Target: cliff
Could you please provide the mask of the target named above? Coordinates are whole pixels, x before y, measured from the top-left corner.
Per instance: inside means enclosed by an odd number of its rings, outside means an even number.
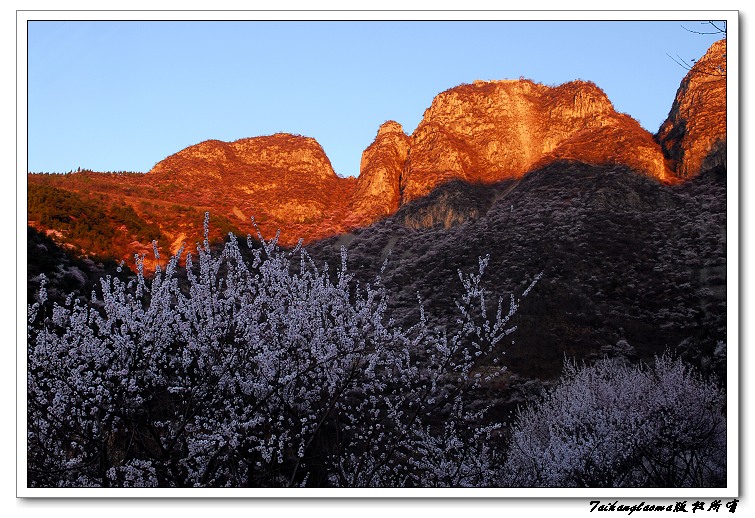
[[[705,54],[690,70],[681,83],[668,116],[660,128],[656,136],[671,167],[678,178],[684,179],[696,176],[703,172],[719,167],[726,167],[726,78],[727,69],[726,38],[714,43]]]
[[[360,167],[360,174],[357,182],[352,209],[364,220],[370,222],[380,217],[392,214],[399,208],[401,197],[402,174],[409,154],[411,139],[405,134],[401,125],[394,121],[387,121],[381,125],[372,144],[363,152]]]
[[[603,91],[591,82],[575,81],[551,88],[528,80],[476,82],[450,89],[436,96],[413,135],[410,156],[404,173],[403,203],[427,194],[440,183],[453,179],[488,183],[522,176],[533,169],[558,160],[577,160],[596,165],[614,164],[627,165],[633,169],[664,182],[671,178],[661,150],[650,134],[629,116],[617,113]]]

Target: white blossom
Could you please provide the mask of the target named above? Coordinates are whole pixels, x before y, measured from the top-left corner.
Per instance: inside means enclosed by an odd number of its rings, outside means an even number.
[[[477,273],[459,274],[464,290],[458,304],[460,315],[458,331],[429,328],[422,310],[419,323],[406,329],[395,324],[388,311],[388,295],[379,275],[370,283],[360,287],[348,271],[348,255],[343,249],[337,271],[318,265],[300,246],[291,251],[280,250],[275,239],[254,243],[246,253],[233,235],[219,252],[212,251],[206,226],[204,240],[179,268],[183,249],[149,279],[143,274],[144,257],[137,257],[136,279],[128,282],[106,275],[90,305],[71,300],[52,309],[52,319],[43,319],[44,282],[37,303],[29,307],[28,356],[28,459],[30,484],[37,486],[210,487],[336,485],[340,486],[491,485],[495,452],[489,437],[496,426],[484,425],[484,410],[470,415],[463,394],[480,384],[478,368],[495,354],[497,344],[513,327],[506,324],[517,308],[512,302],[508,315],[490,317],[482,277],[489,258],[481,258]]]

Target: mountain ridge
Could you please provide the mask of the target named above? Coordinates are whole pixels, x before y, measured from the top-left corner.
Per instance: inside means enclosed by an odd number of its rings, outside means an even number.
[[[281,230],[280,243],[290,246],[302,238],[306,243],[363,227],[396,213],[402,207],[429,194],[444,183],[457,180],[488,185],[509,179],[519,179],[550,164],[572,160],[600,166],[623,166],[667,185],[682,182],[712,168],[725,166],[725,93],[718,76],[710,80],[710,70],[725,72],[726,39],[715,43],[682,81],[667,119],[654,136],[628,115],[616,112],[606,94],[593,82],[577,80],[551,87],[527,79],[479,81],[450,88],[436,95],[413,134],[407,135],[399,123],[389,120],[380,126],[372,143],[363,151],[359,178],[338,178],[322,146],[313,138],[287,133],[245,138],[230,142],[208,140],[188,147],[161,160],[147,174],[111,175],[96,173],[75,173],[59,177],[29,174],[30,196],[37,185],[46,185],[109,207],[126,203],[141,221],[131,226],[159,226],[162,233],[159,246],[174,254],[182,243],[201,239],[201,212],[211,212],[220,231],[216,238],[227,232],[272,235]],[[29,206],[29,224],[67,241],[68,223],[47,228],[40,222],[39,207]],[[119,240],[135,239],[143,248],[152,246],[139,240],[127,225],[107,232],[128,234]],[[112,255],[133,264],[133,250],[120,246]],[[70,238],[70,244],[86,253],[88,249]],[[701,98],[716,100],[701,104],[694,101]]]

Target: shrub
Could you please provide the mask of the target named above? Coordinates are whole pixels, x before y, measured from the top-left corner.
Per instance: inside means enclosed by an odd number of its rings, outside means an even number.
[[[430,329],[423,315],[413,328],[399,327],[390,317],[380,273],[370,285],[358,286],[348,272],[346,251],[336,272],[320,267],[299,247],[290,252],[279,249],[275,239],[253,244],[247,260],[233,235],[219,254],[210,249],[206,216],[204,243],[197,247],[197,261],[188,253],[185,263],[186,282],[179,282],[179,254],[148,281],[138,260],[138,275],[130,283],[107,275],[87,305],[69,299],[65,305],[47,306],[44,285],[36,303],[29,306],[28,351],[28,485],[35,487],[109,486],[216,487],[273,486],[478,486],[491,484],[498,453],[491,447],[490,434],[499,426],[482,424],[485,408],[470,411],[465,395],[481,385],[477,368],[514,328],[509,321],[518,307],[513,297],[506,313],[500,300],[493,317],[481,281],[488,259],[480,259],[477,273],[459,274],[465,292],[457,303],[460,316],[454,329]]]
[[[506,462],[502,472],[506,485],[517,486],[578,487],[649,487],[726,486],[726,424],[723,393],[713,381],[705,380],[680,360],[664,355],[656,358],[653,366],[632,366],[613,360],[602,360],[591,366],[578,367],[575,363],[567,363],[560,384],[546,393],[539,402],[520,411],[513,429]]]

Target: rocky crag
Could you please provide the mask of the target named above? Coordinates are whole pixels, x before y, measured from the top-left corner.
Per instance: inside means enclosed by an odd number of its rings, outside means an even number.
[[[386,121],[379,129],[376,137],[372,144],[363,152],[360,167],[360,172],[352,204],[352,210],[369,222],[381,217],[394,213],[401,204],[403,183],[402,176],[407,164],[412,139],[404,133],[402,126],[394,121]]]
[[[726,87],[727,81],[726,38],[713,44],[706,53],[690,70],[681,83],[667,119],[660,127],[657,137],[670,168],[679,179],[687,179],[718,167],[725,166],[726,158]]]
[[[592,83],[576,81],[553,88],[526,80],[478,82],[454,88],[438,95],[413,134],[410,156],[404,172],[403,201],[407,202],[425,195],[450,178],[489,183],[511,178],[520,178],[529,171],[557,160],[574,159],[595,164],[618,164],[627,165],[661,181],[667,181],[670,175],[660,148],[651,135],[629,116],[617,113],[603,91]]]

